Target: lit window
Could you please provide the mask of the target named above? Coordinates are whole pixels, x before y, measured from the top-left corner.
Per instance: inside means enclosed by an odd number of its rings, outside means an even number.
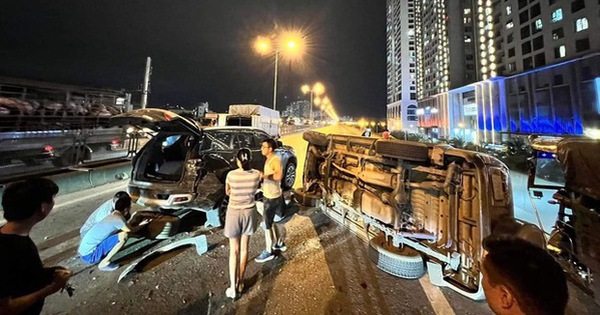
[[[535,26],[537,30],[541,30],[542,28],[542,23],[541,19],[537,19],[535,22]]]
[[[583,17],[584,18],[577,19],[575,24],[575,28],[576,32],[578,32],[588,29],[588,22],[587,18]]]
[[[510,5],[509,4],[506,8],[506,14],[509,15],[512,13],[512,9]]]
[[[506,26],[507,29],[510,29],[514,27],[514,23],[511,21],[507,23]]]
[[[566,49],[564,45],[562,45],[554,49],[555,57],[556,58],[561,58],[566,56]]]
[[[562,9],[560,8],[556,10],[552,13],[551,19],[552,17],[552,22],[556,22],[562,20],[563,16],[562,11]]]

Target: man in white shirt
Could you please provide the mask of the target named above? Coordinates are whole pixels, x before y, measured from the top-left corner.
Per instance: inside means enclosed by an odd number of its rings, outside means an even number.
[[[287,248],[281,239],[279,241],[277,230],[274,222],[275,214],[283,218],[283,207],[285,206],[282,193],[281,182],[283,175],[280,158],[274,153],[277,143],[272,139],[266,139],[261,146],[261,152],[266,158],[263,175],[263,182],[262,189],[263,193],[264,209],[263,215],[265,232],[266,249],[254,260],[260,263],[274,259],[273,250],[285,251]]]

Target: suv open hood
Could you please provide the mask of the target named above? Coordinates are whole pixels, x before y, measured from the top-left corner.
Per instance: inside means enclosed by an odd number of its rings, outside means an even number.
[[[130,125],[142,128],[148,128],[157,132],[161,131],[174,132],[191,132],[201,137],[202,133],[200,126],[195,122],[170,111],[154,108],[147,108],[145,109],[140,109],[121,114],[111,117],[111,124],[116,125]]]

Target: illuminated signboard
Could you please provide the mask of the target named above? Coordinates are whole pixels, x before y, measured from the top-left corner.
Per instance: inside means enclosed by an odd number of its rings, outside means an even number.
[[[477,105],[474,103],[470,103],[472,104],[465,104],[463,107],[463,115],[466,116],[476,116],[477,114]]]

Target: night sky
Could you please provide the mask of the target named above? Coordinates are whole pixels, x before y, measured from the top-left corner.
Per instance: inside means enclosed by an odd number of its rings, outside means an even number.
[[[386,98],[385,45],[385,0],[220,0],[134,1],[130,0],[108,1],[44,1],[14,0],[3,4],[0,13],[0,75],[71,84],[131,90],[138,90],[142,82],[146,56],[152,57],[153,68],[149,106],[156,107],[170,104],[189,105],[208,100],[211,110],[224,111],[230,103],[256,102],[272,107],[274,59],[260,56],[253,52],[251,45],[255,36],[272,32],[274,27],[303,29],[310,39],[310,46],[302,65],[279,62],[278,109],[301,96],[300,87],[303,83],[323,82],[339,115],[384,117]],[[139,93],[134,93],[134,100],[139,98]]]

